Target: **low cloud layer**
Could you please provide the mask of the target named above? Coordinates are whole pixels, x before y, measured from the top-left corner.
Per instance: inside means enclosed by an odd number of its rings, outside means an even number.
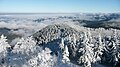
[[[70,26],[75,28],[79,30],[80,28],[84,28],[80,26],[85,25],[85,23],[81,23],[81,24],[77,21],[73,21],[74,19],[77,20],[91,20],[89,21],[93,20],[96,20],[95,17],[99,18],[99,20],[105,19],[106,16],[110,16],[112,14],[88,14],[82,13],[80,14],[51,14],[53,15],[49,14],[45,14],[39,15],[40,14],[36,15],[0,15],[0,28],[6,28],[11,29],[10,33],[11,33],[24,36],[28,36],[43,28],[48,25],[55,24],[64,23],[70,25]],[[112,19],[111,21],[120,21],[118,20]]]

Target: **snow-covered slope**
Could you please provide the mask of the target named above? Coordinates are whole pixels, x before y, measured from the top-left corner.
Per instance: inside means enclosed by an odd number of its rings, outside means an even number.
[[[72,36],[74,33],[76,37],[77,35],[76,39],[78,39],[80,35],[80,33],[83,33],[81,32],[80,32],[66,24],[55,24],[53,25],[49,25],[46,27],[40,30],[34,34],[33,33],[33,37],[38,41],[38,44],[46,43],[52,41],[56,39],[64,38],[70,36]]]
[[[107,38],[109,38],[110,35],[111,39],[114,34],[114,29],[107,30],[103,29],[100,29],[102,28],[96,30],[87,28],[85,28],[81,31],[82,30],[78,30],[71,26],[66,24],[52,24],[54,25],[49,25],[46,27],[40,30],[34,34],[33,35],[34,38],[39,46],[43,46],[44,48],[48,47],[47,48],[51,49],[53,53],[56,53],[60,51],[60,47],[59,46],[62,40],[64,40],[64,42],[63,43],[68,46],[68,49],[70,53],[69,59],[70,57],[71,62],[76,63],[77,63],[78,58],[79,60],[79,55],[80,55],[78,51],[80,50],[78,49],[82,47],[81,44],[82,46],[82,41],[84,41],[84,35],[86,31],[87,33],[87,35],[85,35],[93,41],[89,42],[90,43],[95,45],[97,43],[97,39],[99,38],[98,34],[102,35],[101,37],[107,41]],[[119,30],[117,30],[116,35],[117,33],[118,41],[119,39]],[[108,33],[110,32],[111,32],[109,36]],[[78,28],[81,29],[83,28]],[[108,31],[107,33],[105,32]],[[107,35],[108,37],[106,37]]]

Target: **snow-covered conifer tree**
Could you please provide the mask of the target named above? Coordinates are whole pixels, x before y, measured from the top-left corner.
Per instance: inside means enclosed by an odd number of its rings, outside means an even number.
[[[116,44],[118,47],[120,44],[120,39],[119,41],[117,34],[118,36],[117,30],[115,29],[113,30],[113,34],[112,38],[113,40]]]
[[[95,58],[95,62],[100,61],[101,61],[101,57],[103,53],[104,49],[103,51],[104,47],[104,43],[103,45],[102,40],[100,33],[98,37],[98,42],[95,48],[95,52],[94,56]]]
[[[21,67],[21,65],[23,65],[31,58],[38,54],[39,51],[40,53],[41,49],[40,47],[36,45],[36,43],[33,39],[32,37],[27,37],[29,38],[21,38],[19,42],[17,42],[17,43],[14,47],[11,53],[12,53],[9,61],[10,61],[10,65],[12,66],[16,66],[16,67],[20,66]]]
[[[61,42],[59,45],[59,46],[62,51],[64,48],[64,39],[62,37]]]
[[[77,47],[76,43],[77,39],[76,40],[76,36],[73,32],[72,39],[72,41],[70,43],[70,47],[73,49],[70,49],[74,52],[72,52],[75,57],[77,49],[76,45]]]
[[[19,42],[18,41],[13,50],[13,52],[16,51],[19,53],[19,52],[28,54],[29,52],[33,52],[35,47],[36,47],[36,42],[33,40],[32,35],[31,37],[25,38],[21,38]]]
[[[6,37],[3,35],[1,35],[0,40],[0,47],[1,45],[0,49],[0,53],[5,52],[3,51],[7,51],[7,48],[11,47],[10,46],[7,41]]]
[[[1,35],[0,40],[0,64],[1,62],[4,63],[5,61],[5,59],[4,59],[7,54],[8,50],[7,52],[7,48],[10,48],[10,46],[7,41],[6,37],[3,35]]]
[[[44,49],[46,50],[42,50],[42,51],[38,53],[38,55],[32,58],[28,61],[28,65],[31,67],[54,67],[54,65],[56,61],[54,59],[55,57],[50,54],[51,52],[51,50],[47,48]]]
[[[74,33],[73,35],[73,42],[75,46],[76,44],[76,37]]]
[[[71,36],[69,34],[68,37],[69,42],[71,42]]]
[[[118,60],[119,58],[118,53],[119,55],[119,50],[118,46],[114,41],[112,38],[108,43],[109,44],[105,45],[105,50],[104,48],[105,52],[104,55],[105,53],[105,61],[110,61],[108,62],[114,66],[119,62]]]
[[[62,60],[63,63],[66,63],[70,61],[69,57],[69,53],[67,45],[66,44],[64,50],[62,54],[63,54],[62,57],[63,57]]]
[[[89,44],[90,43],[92,42],[92,38],[91,33],[89,28],[88,27],[87,36],[89,40]]]
[[[83,63],[83,66],[86,67],[91,67],[91,65],[94,61],[94,54],[92,46],[93,47],[90,43],[89,45],[89,41],[88,43],[89,40],[87,36],[86,31],[84,35],[86,35],[84,37],[84,41],[82,43],[83,47],[79,49],[79,51],[82,55],[80,57],[78,61],[79,64]]]

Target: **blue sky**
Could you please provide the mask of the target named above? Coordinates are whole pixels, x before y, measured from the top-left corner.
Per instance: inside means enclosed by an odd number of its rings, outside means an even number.
[[[107,13],[120,12],[120,0],[0,0],[0,12],[6,12],[11,13],[9,12],[24,13],[28,12],[31,13],[60,13],[58,12],[62,13],[60,12],[65,13],[77,13],[82,12],[86,13],[84,12],[93,13],[99,13],[99,12],[103,13]]]

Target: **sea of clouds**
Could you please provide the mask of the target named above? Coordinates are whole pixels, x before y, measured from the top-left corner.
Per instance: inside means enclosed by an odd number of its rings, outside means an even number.
[[[10,15],[12,14],[8,15],[0,15],[0,28],[5,28],[12,29],[8,32],[10,33],[24,36],[29,36],[34,33],[47,26],[52,24],[56,24],[63,23],[68,25],[78,30],[85,30],[84,27],[81,26],[85,24],[84,23],[82,24],[78,23],[80,22],[74,21],[75,22],[71,21],[75,19],[84,20],[96,20],[93,18],[97,15],[91,14],[93,15],[89,14],[79,13],[81,14],[31,14],[25,15],[27,14],[23,15],[25,14],[20,14]],[[120,19],[117,20],[113,19],[109,21],[115,21],[119,22]],[[103,14],[101,14],[98,16],[102,17],[105,15]],[[44,20],[37,22],[39,21],[34,21],[37,20],[42,20],[40,19],[44,19]]]

